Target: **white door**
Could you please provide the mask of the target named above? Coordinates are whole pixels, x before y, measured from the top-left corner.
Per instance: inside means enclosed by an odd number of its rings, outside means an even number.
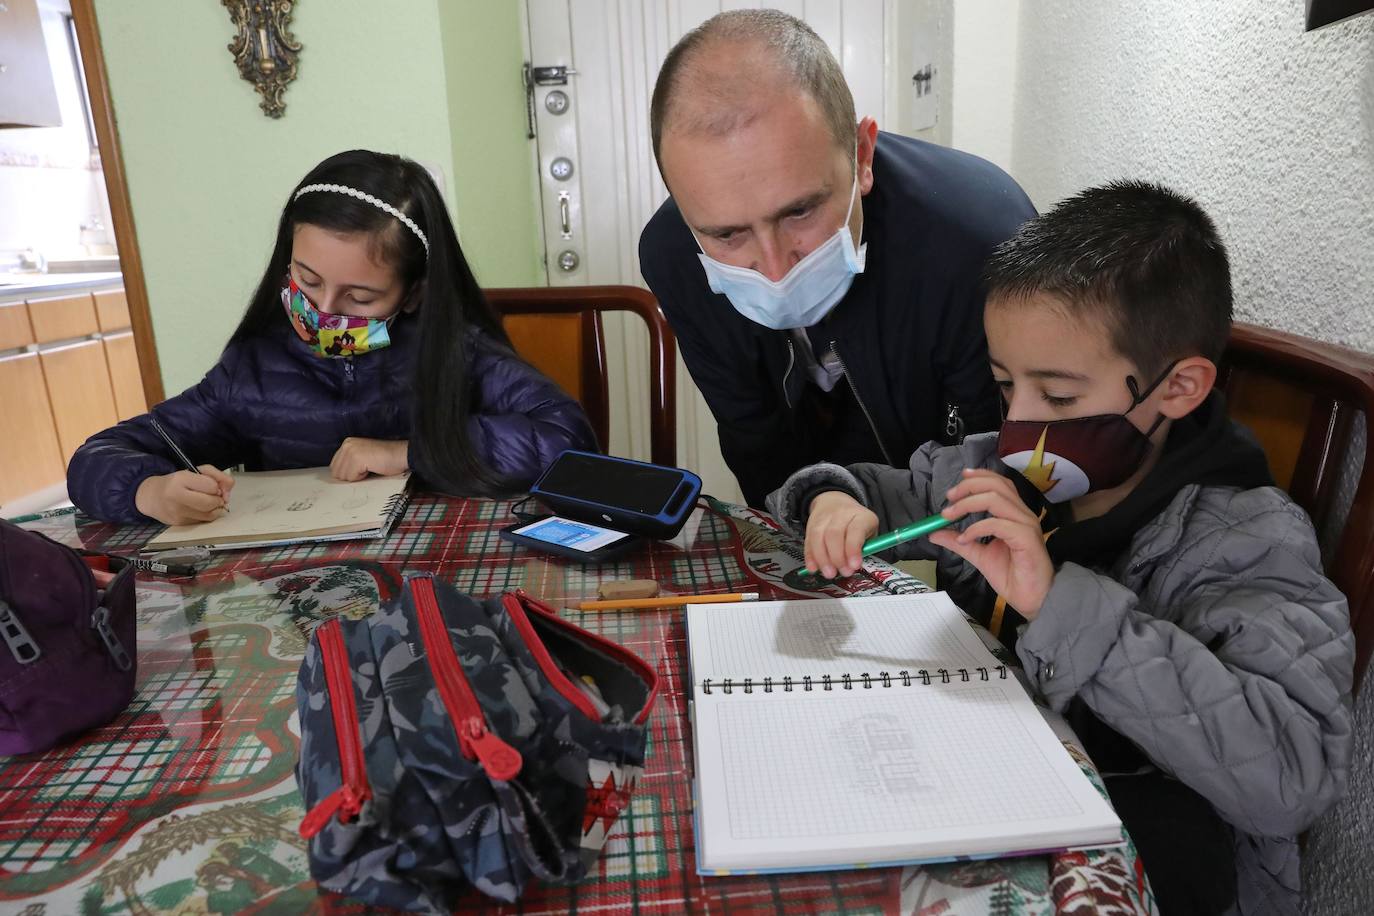
[[[549,285],[643,284],[636,256],[639,232],[667,195],[653,158],[647,110],[661,60],[683,34],[724,9],[767,6],[781,9],[809,22],[841,62],[860,116],[873,115],[882,127],[939,139],[948,129],[927,128],[932,80],[911,82],[920,65],[912,63],[910,47],[942,46],[943,22],[951,0],[797,0],[769,3],[732,2],[728,0],[526,0],[529,62],[534,76],[530,101],[537,140],[547,274]],[[636,316],[617,316],[606,322],[611,416],[609,452],[642,459],[648,458],[648,342],[642,324]],[[720,455],[714,420],[679,358],[677,462],[701,474],[706,492],[724,499],[741,500],[737,484]]]

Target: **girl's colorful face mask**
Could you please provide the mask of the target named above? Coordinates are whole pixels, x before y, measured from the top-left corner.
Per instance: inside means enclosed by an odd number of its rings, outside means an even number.
[[[388,327],[395,315],[384,319],[355,317],[322,313],[313,305],[289,275],[282,291],[282,301],[290,321],[300,338],[318,355],[324,357],[340,357],[353,356],[383,348],[391,343]]]

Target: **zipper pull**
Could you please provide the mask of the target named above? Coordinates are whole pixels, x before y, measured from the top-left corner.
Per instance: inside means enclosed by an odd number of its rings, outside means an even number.
[[[41,657],[42,651],[7,603],[0,599],[0,637],[7,645],[16,662],[20,664],[29,664]]]
[[[964,436],[964,423],[956,404],[946,404],[947,410],[945,421],[945,436],[950,440],[949,444],[957,445],[963,442]]]
[[[521,754],[512,746],[488,730],[481,716],[473,716],[463,720],[459,732],[467,751],[476,758],[490,777],[497,780],[508,781],[517,776],[524,763]]]
[[[109,624],[110,610],[105,606],[98,606],[93,614],[91,625],[97,632],[118,669],[125,672],[132,668],[133,662]]]
[[[299,834],[308,840],[317,834],[337,812],[340,823],[349,823],[355,820],[360,812],[364,798],[351,786],[343,785],[323,799],[305,815],[299,827]]]

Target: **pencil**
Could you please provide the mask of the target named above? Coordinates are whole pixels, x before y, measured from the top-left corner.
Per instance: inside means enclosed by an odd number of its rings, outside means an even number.
[[[673,607],[702,603],[718,603],[759,601],[759,593],[726,593],[717,594],[666,596],[635,599],[598,600],[584,601],[577,605],[578,610],[626,610]]]
[[[155,416],[150,413],[149,419],[154,430],[164,441],[187,470],[203,476],[207,476],[194,464],[166,430],[162,426]],[[227,501],[223,508],[225,512],[229,512]],[[224,495],[221,491],[221,498],[224,499]]]

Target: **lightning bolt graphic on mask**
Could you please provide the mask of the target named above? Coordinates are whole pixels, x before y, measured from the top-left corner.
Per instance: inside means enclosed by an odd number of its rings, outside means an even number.
[[[1044,463],[1044,448],[1048,427],[1044,427],[1042,431],[1029,463],[1022,473],[1042,494],[1047,493],[1060,482],[1052,477],[1056,462]]]

